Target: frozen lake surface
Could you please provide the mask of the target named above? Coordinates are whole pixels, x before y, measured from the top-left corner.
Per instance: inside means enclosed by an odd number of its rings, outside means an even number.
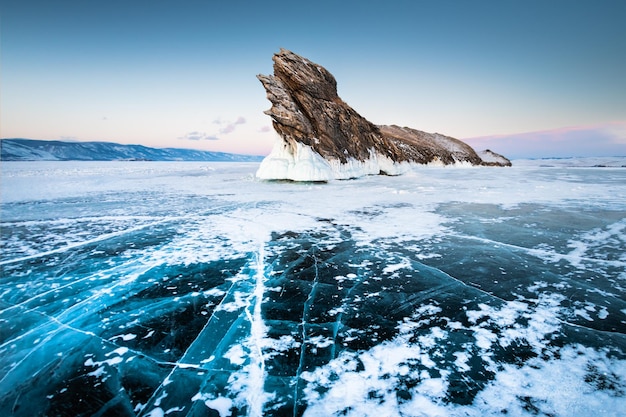
[[[325,184],[256,181],[256,163],[60,162],[3,162],[1,183],[0,332],[0,416],[379,416],[623,416],[626,409],[626,179],[625,158],[595,163],[619,167],[589,167],[577,161],[514,161],[514,168],[419,168],[399,177],[374,176]]]

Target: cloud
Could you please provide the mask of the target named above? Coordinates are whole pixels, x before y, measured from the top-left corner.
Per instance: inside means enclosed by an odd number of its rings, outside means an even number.
[[[242,125],[246,123],[246,119],[240,115],[235,121],[225,121],[220,118],[215,119],[212,123],[218,126],[217,132],[213,133],[209,133],[197,131],[190,132],[182,136],[178,138],[180,139],[191,140],[195,141],[202,140],[220,140],[220,135],[226,135],[233,132],[238,125]]]
[[[227,134],[231,133],[235,130],[238,125],[246,124],[246,119],[240,115],[234,122],[228,121],[223,121],[221,118],[215,119],[213,123],[218,125],[219,129],[218,134]]]
[[[178,138],[180,139],[197,141],[202,140],[219,140],[219,138],[218,137],[214,135],[210,135],[204,132],[194,131],[195,132],[190,132]]]
[[[262,133],[270,132],[272,130],[271,127],[267,126],[262,126],[264,127],[261,127],[258,131]]]
[[[477,150],[490,149],[511,158],[575,157],[580,156],[617,156],[626,155],[626,121],[619,121],[597,125],[572,127],[549,130],[505,135],[498,135],[464,139],[465,141]]]

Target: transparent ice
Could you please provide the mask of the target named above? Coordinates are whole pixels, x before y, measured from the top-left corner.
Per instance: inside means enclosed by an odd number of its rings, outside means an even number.
[[[3,162],[2,171],[0,286],[0,416],[261,416],[531,416],[621,416],[626,408],[626,171],[626,159],[612,159],[609,164],[574,161],[515,161],[512,168],[460,167],[422,167],[400,176],[375,176],[324,183],[263,182],[255,178],[256,163],[60,162]]]

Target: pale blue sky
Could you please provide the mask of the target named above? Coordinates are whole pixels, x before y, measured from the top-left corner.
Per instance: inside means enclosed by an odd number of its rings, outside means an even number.
[[[490,147],[505,154],[512,135],[518,137],[514,156],[523,156],[522,133],[542,131],[542,140],[550,141],[549,131],[582,131],[613,155],[626,147],[626,0],[569,1],[561,0],[523,1],[281,1],[62,1],[0,0],[0,136],[44,139],[103,140],[159,147],[170,146],[247,153],[268,153],[275,138],[269,117],[262,112],[271,106],[255,74],[272,72],[272,55],[283,46],[324,66],[337,77],[340,96],[363,116],[378,124],[397,124],[465,139],[490,136]],[[542,145],[533,140],[528,149]],[[577,132],[576,143],[584,141]]]

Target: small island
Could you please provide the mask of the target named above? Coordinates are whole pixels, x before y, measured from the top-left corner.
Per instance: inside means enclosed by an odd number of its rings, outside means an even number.
[[[393,125],[375,125],[361,116],[337,95],[337,83],[333,75],[323,67],[286,49],[282,49],[273,56],[274,66],[274,75],[257,75],[265,88],[272,107],[264,113],[272,117],[274,130],[280,135],[272,151],[262,162],[256,174],[258,178],[268,180],[317,181],[355,178],[367,175],[400,175],[418,164],[452,165],[457,164],[497,166],[510,166],[511,162],[503,156],[491,151],[484,151],[479,154],[467,144],[457,139],[437,133],[429,133],[410,128]]]

